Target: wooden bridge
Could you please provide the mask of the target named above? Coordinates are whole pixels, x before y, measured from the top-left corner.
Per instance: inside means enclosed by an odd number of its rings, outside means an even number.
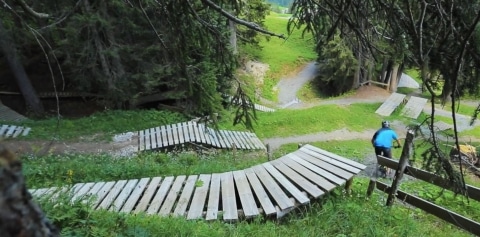
[[[413,96],[411,96],[406,100],[406,95],[397,93],[392,93],[388,99],[374,112],[383,116],[388,116],[399,107],[403,102],[408,101],[402,110],[401,114],[404,116],[415,119],[419,116],[422,111],[428,100],[427,99]]]
[[[21,135],[21,136],[25,136],[29,134],[30,128],[26,127],[11,125],[0,125],[0,138],[15,138]]]
[[[364,169],[364,165],[310,145],[306,145],[295,151],[275,160],[242,170],[220,173],[170,177],[159,177],[103,182],[79,183],[70,187],[58,188],[58,187],[29,190],[35,198],[57,198],[61,190],[71,195],[71,201],[81,200],[90,204],[93,209],[98,210],[102,209],[111,211],[129,213],[145,213],[153,215],[168,216],[180,216],[189,219],[222,220],[230,222],[245,218],[252,218],[260,215],[281,217],[298,206],[308,204],[311,200],[319,198],[336,188],[342,185],[349,189],[354,176]]]
[[[203,124],[191,121],[181,123],[157,127],[139,131],[138,142],[139,151],[165,148],[187,143],[193,143],[218,148],[225,148],[230,149],[234,147],[238,149],[266,149],[265,145],[262,143],[254,133],[247,132],[220,130],[216,130],[209,128]]]

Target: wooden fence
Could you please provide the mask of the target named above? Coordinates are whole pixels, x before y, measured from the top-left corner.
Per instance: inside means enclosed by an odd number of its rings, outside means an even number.
[[[395,197],[426,212],[436,216],[443,220],[472,233],[480,237],[480,223],[474,220],[469,219],[454,212],[428,201],[397,189],[397,187],[404,174],[408,175],[443,188],[449,190],[454,191],[454,187],[451,182],[441,177],[427,171],[412,167],[407,165],[408,159],[408,155],[403,154],[409,154],[409,149],[407,141],[406,142],[400,161],[394,160],[381,156],[377,156],[378,164],[396,170],[395,177],[391,186],[374,179],[371,180],[367,191],[367,196],[370,196],[375,188],[389,194],[389,199],[387,199],[387,205],[391,205]],[[480,201],[480,188],[469,185],[466,185],[465,196],[477,201]],[[409,140],[409,137],[407,133],[407,140]]]

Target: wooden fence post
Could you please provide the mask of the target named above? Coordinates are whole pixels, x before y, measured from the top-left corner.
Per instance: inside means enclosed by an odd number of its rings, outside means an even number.
[[[267,158],[269,162],[271,159],[272,154],[271,151],[270,144],[266,144],[267,154]]]
[[[404,171],[409,162],[410,155],[412,151],[413,147],[414,130],[408,130],[399,163],[398,167],[395,174],[388,196],[386,206],[390,206],[393,204],[396,197],[396,193],[399,185],[400,185],[401,180],[403,177]]]

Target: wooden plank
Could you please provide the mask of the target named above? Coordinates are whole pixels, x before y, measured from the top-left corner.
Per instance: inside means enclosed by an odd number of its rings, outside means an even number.
[[[387,99],[387,100],[374,112],[383,116],[389,116],[404,100],[406,96],[407,95],[396,93],[392,93]]]
[[[187,219],[198,219],[202,217],[206,199],[207,198],[208,190],[210,185],[210,181],[211,175],[207,174],[201,174],[199,177],[199,183],[195,189],[195,193],[194,193],[190,207],[187,215]]]
[[[168,146],[174,145],[173,132],[173,130],[172,125],[166,125],[167,136],[168,142]]]
[[[220,189],[220,174],[213,173],[211,177],[211,182],[210,187],[209,198],[207,207],[206,220],[216,220],[217,218],[218,213],[219,209]]]
[[[42,197],[44,193],[46,193],[49,188],[40,188],[42,189],[38,189],[31,191],[30,190],[30,194],[32,195],[32,197],[40,198]]]
[[[340,178],[324,169],[313,164],[307,161],[292,153],[291,153],[287,155],[287,156],[294,161],[314,172],[325,178],[331,182],[337,185],[342,185],[347,181],[344,179]]]
[[[255,134],[251,133],[243,132],[241,132],[248,140],[249,141],[255,145],[255,148],[260,149],[266,149],[262,142],[257,138]]]
[[[6,132],[8,128],[8,125],[2,125],[2,127],[0,129],[0,137],[6,137],[6,135],[4,135]]]
[[[230,148],[230,149],[234,147],[232,146],[235,146],[234,142],[227,133],[223,130],[218,130],[217,133],[220,137],[221,136],[225,144],[226,148]]]
[[[225,148],[225,144],[223,142],[217,135],[216,131],[212,129],[208,128],[207,127],[207,132],[206,137],[208,133],[208,135],[213,144],[219,148]]]
[[[157,148],[162,148],[163,146],[163,145],[160,127],[155,127],[155,135],[157,144]]]
[[[271,162],[270,163],[277,169],[281,172],[305,191],[307,193],[311,195],[312,197],[317,198],[323,195],[324,195],[325,192],[323,191],[304,177],[288,166],[279,160],[278,159]]]
[[[233,180],[233,176],[232,172],[226,172],[221,174],[221,181],[222,201],[223,219],[226,221],[236,221],[238,220],[238,216],[236,200],[235,189],[235,184]]]
[[[143,130],[139,131],[139,137],[138,135],[139,145],[139,151],[141,151],[145,150],[145,146],[144,137],[145,135]]]
[[[177,176],[166,198],[164,203],[161,208],[158,215],[165,216],[169,215],[177,199],[178,195],[182,188],[184,180],[185,182],[186,176],[184,175],[179,175],[181,176]]]
[[[333,153],[327,151],[308,144],[306,144],[300,149],[304,148],[308,149],[327,156],[337,160],[344,163],[362,170],[366,168],[366,166],[362,164],[357,162],[343,157]]]
[[[60,188],[56,187],[50,187],[52,188],[47,188],[46,192],[45,192],[40,196],[42,197],[38,197],[41,199],[50,198],[52,194],[53,194]]]
[[[354,174],[356,174],[360,172],[361,170],[357,168],[351,166],[347,164],[340,162],[337,160],[327,156],[313,152],[309,150],[305,149],[301,149],[297,151],[303,152],[315,158],[320,159],[331,164],[350,172]]]
[[[17,128],[14,132],[12,136],[14,138],[15,138],[20,135],[23,130],[23,127],[17,127]]]
[[[110,191],[109,191],[107,195],[103,200],[98,206],[96,209],[108,209],[118,195],[121,191],[127,182],[127,180],[119,180],[121,181],[117,181]]]
[[[278,206],[283,210],[286,210],[294,207],[294,204],[289,198],[283,191],[281,188],[274,180],[267,171],[262,165],[258,165],[251,168],[253,169],[253,170],[259,179],[266,188],[275,201]]]
[[[121,212],[126,213],[130,213],[133,209],[135,205],[140,198],[142,193],[144,192],[147,185],[150,180],[150,178],[142,178],[135,186],[133,191],[130,195],[128,199],[125,203],[120,211]]]
[[[204,140],[205,138],[205,143],[212,146],[219,147],[214,139],[213,141],[212,138],[211,134],[208,133],[208,130],[205,125],[201,124],[198,125],[202,125],[198,127],[200,128],[199,129],[200,133],[203,138]]]
[[[181,194],[180,198],[179,198],[173,213],[174,216],[185,216],[188,205],[192,197],[196,182],[199,176],[195,175],[189,175],[186,182]]]
[[[419,116],[426,104],[428,100],[428,99],[417,97],[412,95],[403,109],[401,113],[405,116],[411,118],[415,119]]]
[[[82,197],[82,203],[86,204],[90,203],[92,204],[92,208],[95,208],[96,204],[94,203],[99,203],[103,197],[98,198],[97,194],[101,192],[99,191],[104,187],[106,183],[104,182],[98,182],[100,183],[95,183],[93,187]],[[112,184],[114,183],[113,181]]]
[[[441,177],[427,171],[409,166],[408,164],[405,170],[405,174],[409,175],[416,178],[446,189],[455,192],[454,188],[449,181]],[[377,160],[379,165],[386,166],[395,170],[398,168],[399,161],[391,159],[381,156],[377,156]],[[480,188],[466,184],[466,196],[475,200],[480,201]]]
[[[203,124],[199,124],[197,123],[195,127],[196,127],[196,131],[198,131],[198,136],[199,134],[200,141],[202,144],[211,145],[212,145],[211,141],[206,139],[205,134],[204,126]]]
[[[24,136],[28,135],[31,129],[32,128],[28,127],[24,129],[22,135],[23,136]],[[0,135],[1,137],[1,133],[0,131]]]
[[[158,191],[153,199],[150,204],[146,212],[148,214],[156,214],[160,208],[172,184],[174,179],[175,178],[171,176],[169,177],[165,177]]]
[[[331,182],[330,182],[323,177],[317,174],[296,162],[292,159],[291,160],[291,156],[287,154],[288,155],[284,157],[279,160],[294,170],[323,189],[323,190],[330,191],[338,186],[336,186],[336,185]]]
[[[254,171],[250,168],[244,170],[246,176],[256,196],[260,203],[264,213],[268,216],[273,214],[276,213],[276,209],[272,202],[271,201],[266,191],[259,180]]]
[[[179,142],[178,129],[178,127],[177,129],[178,124],[172,124],[171,127],[172,125],[172,130],[171,130],[173,138],[173,144],[176,145],[180,144]]]
[[[151,202],[153,196],[157,190],[158,187],[160,182],[163,179],[160,177],[154,177],[150,182],[142,197],[138,203],[134,211],[135,214],[145,211],[150,203],[150,200]]]
[[[72,196],[71,202],[74,202],[83,197],[95,184],[94,182],[89,182],[91,183],[86,183],[81,189]]]
[[[256,203],[249,183],[246,176],[245,171],[241,170],[237,171],[233,171],[233,175],[238,192],[242,206],[243,212],[246,218],[251,218],[259,215],[259,213],[258,208]]]
[[[27,136],[30,131],[32,128],[25,128],[25,130],[23,130],[22,136]],[[1,135],[3,133],[0,133],[0,137]]]
[[[70,188],[69,195],[75,196],[74,195],[86,184],[84,183],[76,183],[78,184],[74,184],[71,189]]]
[[[245,132],[235,131],[236,136],[238,137],[240,141],[244,144],[246,150],[247,149],[256,149],[256,145],[257,146],[254,142],[251,141],[247,133]]]
[[[126,201],[137,184],[139,180],[137,179],[132,179],[134,180],[129,180],[118,195],[116,199],[114,201],[109,209],[110,211],[114,211],[116,212],[120,211]]]
[[[163,124],[160,128],[161,137],[162,143],[162,147],[166,147],[168,146],[168,142],[167,127],[164,125]]]
[[[396,196],[398,199],[408,203],[429,213],[436,216],[441,219],[448,222],[469,232],[477,236],[480,236],[480,223],[462,216],[454,212],[449,210],[430,202],[407,193],[397,189],[397,194]],[[376,185],[379,190],[387,190],[389,187],[385,184],[381,182],[377,181]]]
[[[289,192],[298,202],[302,204],[306,204],[310,202],[310,199],[300,190],[293,184],[269,162],[267,162],[263,164],[263,166],[277,181],[277,182],[281,184],[283,188]],[[317,188],[316,192],[312,191],[315,194],[322,195],[323,193],[322,191]],[[288,177],[292,179],[296,177]]]
[[[179,139],[179,144],[184,144],[185,142],[183,127],[183,123],[179,123],[178,125],[177,123],[177,127]]]
[[[297,156],[306,161],[324,169],[337,176],[345,180],[345,181],[351,179],[354,175],[354,174],[338,167],[331,164],[322,160],[309,155],[300,151],[296,151],[290,154]]]
[[[158,147],[156,137],[157,134],[155,128],[150,128],[150,135],[151,145],[151,149],[156,149]]]
[[[150,130],[149,129],[145,129],[147,130],[144,130],[145,136],[145,150],[151,150]]]
[[[231,136],[235,141],[237,148],[239,147],[243,149],[252,149],[251,144],[247,141],[246,140],[241,134],[236,131],[229,131],[229,132]]]
[[[183,132],[184,142],[186,143],[191,141],[190,134],[190,132],[189,127],[187,122],[183,122],[182,125]]]
[[[189,141],[192,142],[198,142],[198,140],[196,138],[195,134],[196,130],[194,130],[194,127],[193,122],[189,121],[188,123],[187,121],[187,127],[189,135]]]
[[[11,125],[6,132],[5,137],[7,137],[7,138],[13,135],[13,133],[17,127],[18,126],[12,125]]]

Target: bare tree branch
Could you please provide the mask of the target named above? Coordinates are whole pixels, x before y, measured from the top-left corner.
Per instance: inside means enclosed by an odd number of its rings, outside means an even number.
[[[22,0],[17,0],[17,1],[24,10],[31,15],[37,18],[49,18],[52,17],[48,14],[43,13],[39,13],[35,11],[30,7]]]

